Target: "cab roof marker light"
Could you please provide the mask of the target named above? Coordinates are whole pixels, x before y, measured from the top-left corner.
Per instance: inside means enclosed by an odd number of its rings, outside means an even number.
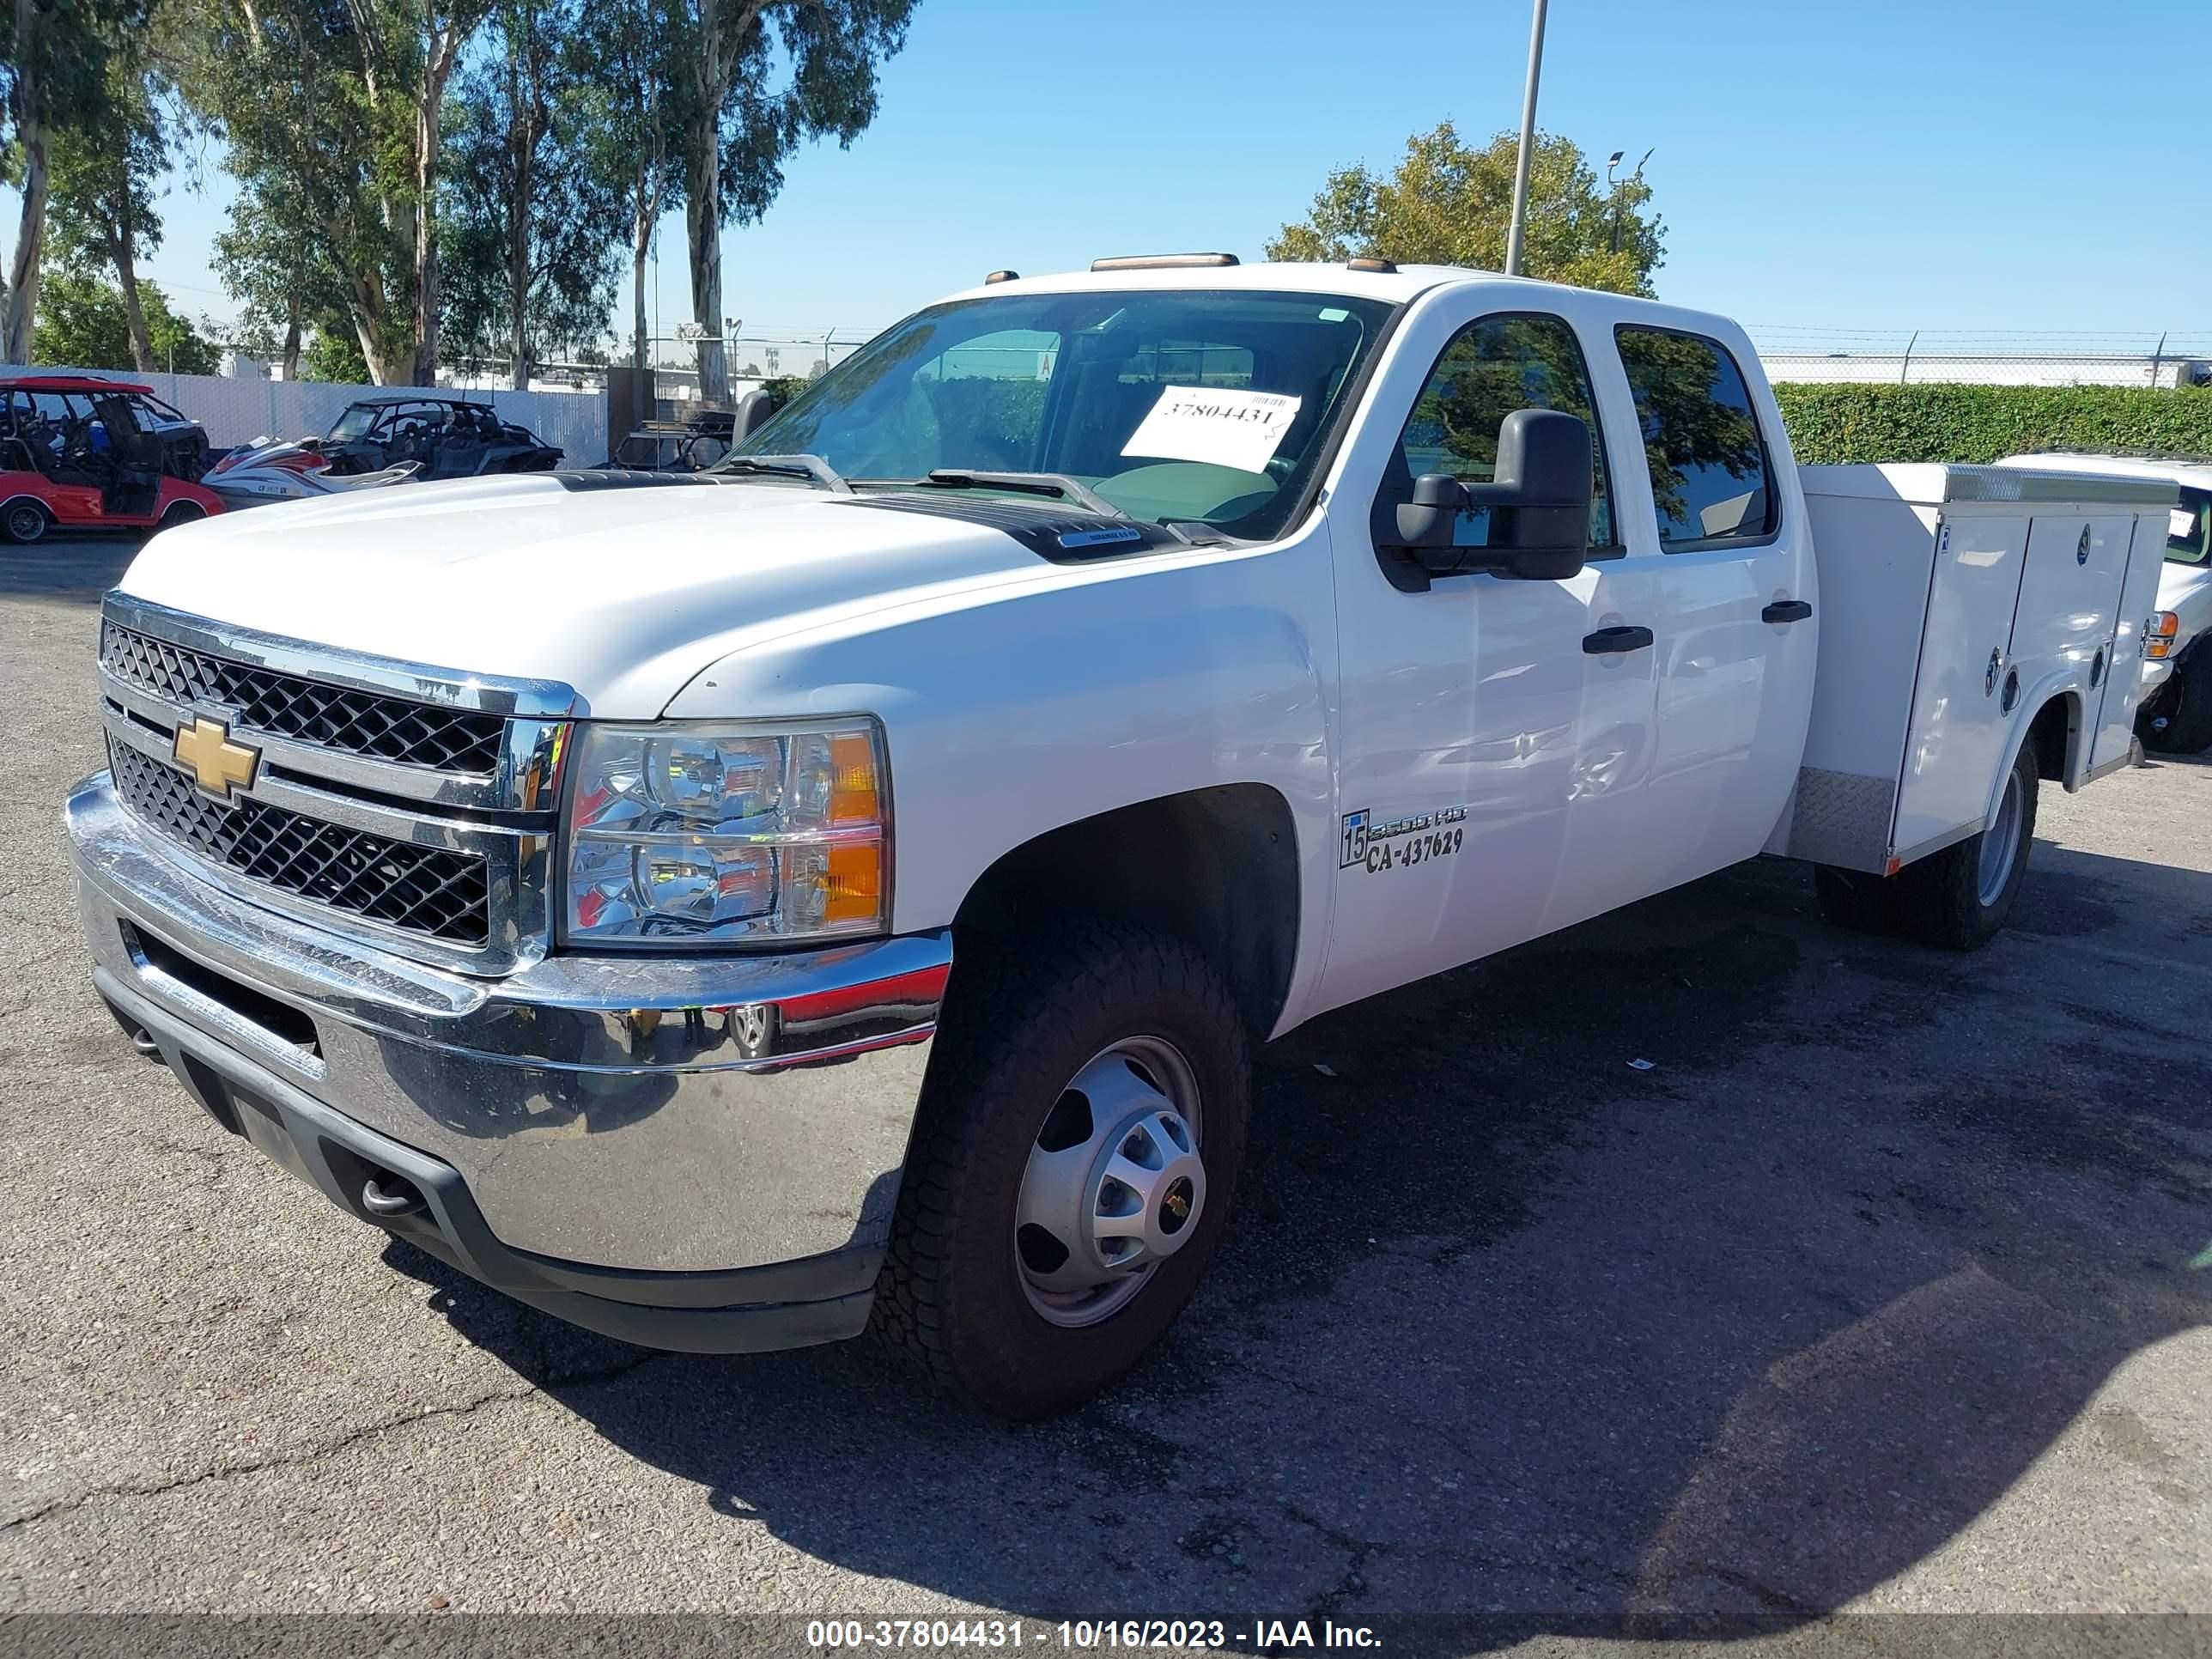
[[[1001,269],[989,272],[983,280],[985,285],[994,285],[1019,279],[1019,273],[1011,269]]]
[[[1363,256],[1351,258],[1346,261],[1347,268],[1355,271],[1376,274],[1396,274],[1400,269],[1393,260],[1378,257]]]
[[[1209,267],[1233,267],[1241,263],[1235,254],[1217,252],[1109,257],[1093,260],[1089,269],[1094,273],[1139,270]]]

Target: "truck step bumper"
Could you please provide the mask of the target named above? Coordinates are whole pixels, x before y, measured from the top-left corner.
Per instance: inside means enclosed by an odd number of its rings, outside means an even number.
[[[528,1304],[625,1341],[690,1351],[733,1352],[836,1340],[865,1325],[951,957],[945,936],[898,939],[787,956],[616,959],[552,957],[501,979],[468,979],[256,907],[147,839],[100,775],[71,796],[67,812],[96,988],[126,1030],[159,1054],[209,1113],[344,1208]]]

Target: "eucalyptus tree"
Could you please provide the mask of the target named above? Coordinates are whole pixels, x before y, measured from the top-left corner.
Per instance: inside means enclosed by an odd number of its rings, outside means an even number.
[[[782,187],[782,161],[801,143],[826,135],[847,147],[873,120],[878,106],[877,70],[900,47],[916,0],[681,0],[686,78],[681,152],[693,318],[706,334],[697,347],[702,393],[710,403],[727,400],[720,232],[728,224],[756,222]]]
[[[680,158],[691,78],[684,50],[690,35],[684,0],[600,0],[586,9],[575,41],[580,61],[581,96],[592,107],[582,130],[591,171],[618,199],[623,208],[631,276],[631,362],[640,371],[652,363],[645,277],[660,221],[680,198]]]
[[[346,310],[370,374],[380,384],[434,380],[441,316],[437,210],[446,93],[491,0],[173,0],[191,20],[184,31],[192,98],[228,143],[229,169],[246,185],[291,199],[322,238],[344,292]]]
[[[497,343],[515,389],[527,389],[532,363],[550,347],[590,345],[604,337],[614,295],[625,216],[619,188],[595,162],[594,125],[606,106],[595,92],[580,0],[500,0],[477,57],[456,83],[450,122],[443,216],[449,361]]]
[[[163,234],[157,188],[170,159],[165,105],[168,93],[155,76],[145,35],[135,33],[114,43],[106,67],[103,118],[63,128],[55,133],[51,151],[50,218],[55,252],[66,265],[105,267],[114,274],[126,322],[133,364],[140,373],[154,373],[160,366],[140,289],[139,258],[158,248]]]
[[[280,362],[285,380],[301,378],[302,347],[309,332],[351,331],[345,279],[332,261],[328,239],[292,180],[279,173],[268,172],[242,179],[231,205],[229,226],[215,238],[214,269],[228,293],[239,302],[240,335]]]
[[[106,116],[107,63],[115,41],[143,23],[138,0],[0,0],[0,179],[20,193],[17,234],[0,288],[0,362],[28,362],[47,239],[53,144],[64,131],[95,126]]]

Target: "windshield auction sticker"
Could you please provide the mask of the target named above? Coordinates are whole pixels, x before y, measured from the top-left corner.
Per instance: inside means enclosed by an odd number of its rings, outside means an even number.
[[[1124,457],[1149,458],[1218,465],[1260,473],[1285,435],[1304,400],[1299,397],[1224,387],[1194,387],[1168,386],[1121,452]]]

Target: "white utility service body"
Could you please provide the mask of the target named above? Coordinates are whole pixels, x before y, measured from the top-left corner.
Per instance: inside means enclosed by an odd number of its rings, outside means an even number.
[[[1982,830],[2037,712],[2062,702],[2066,732],[2061,781],[2071,790],[2128,763],[2142,685],[2142,623],[2154,606],[2166,535],[2160,491],[2135,479],[1922,464],[1804,467],[1800,470],[1822,567],[1821,662],[1797,789],[1768,849],[1812,862],[1886,876]]]
[[[1975,832],[2041,774],[2072,789],[2123,756],[2107,685],[2142,617],[2134,520],[2166,520],[2172,489],[2088,482],[2027,501],[1988,470],[1817,468],[1809,497],[1750,341],[1725,319],[1638,300],[1441,268],[1255,266],[1207,258],[981,286],[887,331],[703,475],[551,474],[407,487],[212,520],[156,538],[108,600],[101,665],[112,768],[70,803],[96,984],[124,1024],[203,1103],[353,1212],[563,1317],[657,1346],[741,1350],[884,1329],[943,1380],[1017,1415],[1062,1408],[1126,1370],[1182,1306],[1219,1229],[1243,1140],[1246,1042],[1775,849],[1874,876]],[[2027,836],[1949,913],[1974,944],[2010,905]]]

